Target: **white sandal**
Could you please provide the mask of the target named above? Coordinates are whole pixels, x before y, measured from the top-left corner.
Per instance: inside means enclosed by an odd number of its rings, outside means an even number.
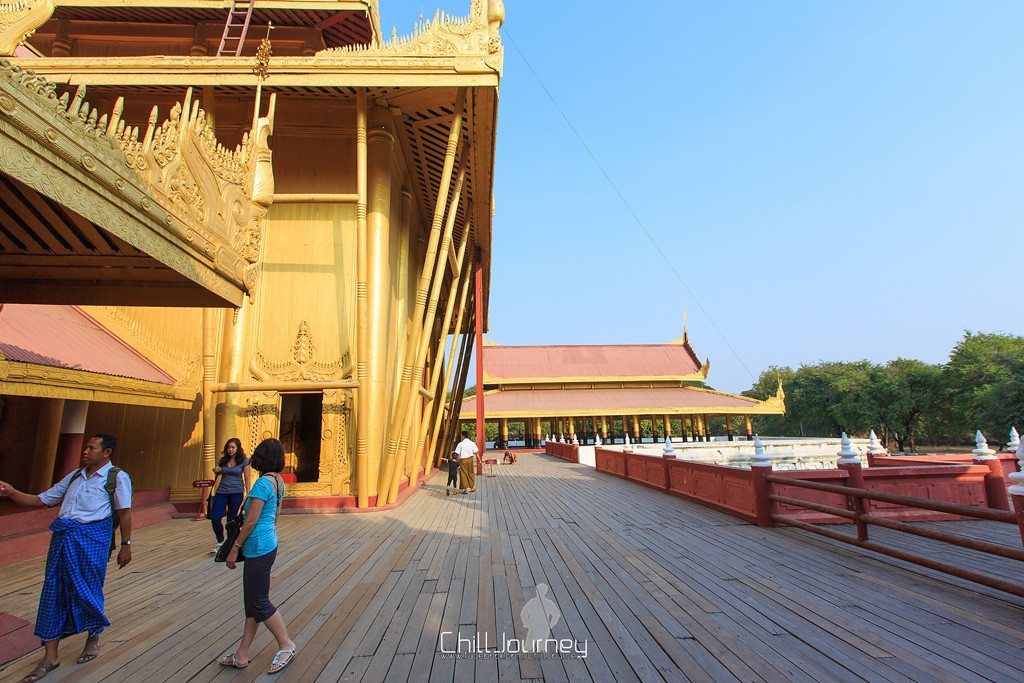
[[[268,674],[276,674],[283,670],[294,658],[296,654],[296,648],[283,649],[276,652],[273,660],[267,671]]]

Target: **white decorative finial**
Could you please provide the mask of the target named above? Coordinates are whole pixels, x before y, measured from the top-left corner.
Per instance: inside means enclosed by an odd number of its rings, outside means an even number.
[[[572,444],[575,445],[579,445],[578,437],[574,434],[573,433]]]
[[[1015,496],[1019,497],[1024,496],[1024,443],[1021,443],[1016,450],[1019,471],[1009,473],[1008,477],[1014,484],[1007,489],[1011,496]],[[1018,502],[1015,498],[1015,504]]]
[[[995,459],[994,451],[988,447],[987,441],[981,432],[977,429],[975,439],[976,448],[972,451],[975,461],[982,460],[988,460]]]
[[[861,462],[856,451],[853,449],[851,441],[846,432],[841,432],[841,450],[838,454],[840,457],[838,461],[839,464],[860,464]]]
[[[1021,443],[1019,434],[1014,426],[1012,426],[1010,432],[1010,439],[1006,447],[1006,451],[1011,452],[1015,452],[1019,447]]]
[[[601,439],[600,435],[595,433],[595,445],[602,445],[603,443]]]
[[[771,466],[771,462],[760,439],[759,435],[755,434],[754,437],[754,455],[751,459],[751,467]]]
[[[675,451],[673,447],[671,438],[670,436],[666,436],[664,449],[662,454],[666,457],[675,457]]]
[[[880,442],[874,430],[872,429],[869,434],[869,444],[867,452],[872,455],[883,455],[887,453],[886,449],[884,447]]]
[[[624,444],[625,446],[629,446],[631,445],[631,441],[629,436],[628,433],[624,433]]]

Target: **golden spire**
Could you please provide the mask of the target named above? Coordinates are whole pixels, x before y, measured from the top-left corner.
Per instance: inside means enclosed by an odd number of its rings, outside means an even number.
[[[261,41],[256,52],[256,64],[253,70],[255,74],[261,82],[267,78],[269,74],[269,64],[272,53],[272,46],[269,37],[270,31],[274,28],[272,22],[268,22],[266,35]]]
[[[261,40],[256,52],[256,63],[252,70],[257,77],[258,79],[251,129],[255,134],[261,106],[262,84],[265,79],[269,77],[269,69],[270,59],[272,55],[272,46],[269,36],[272,29],[274,28],[272,22],[268,22],[266,36]]]

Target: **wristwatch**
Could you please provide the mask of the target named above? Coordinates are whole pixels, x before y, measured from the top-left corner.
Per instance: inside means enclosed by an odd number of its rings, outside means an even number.
[[[130,540],[125,540],[121,542],[121,545],[125,545],[128,546],[132,545],[132,540],[128,539]]]

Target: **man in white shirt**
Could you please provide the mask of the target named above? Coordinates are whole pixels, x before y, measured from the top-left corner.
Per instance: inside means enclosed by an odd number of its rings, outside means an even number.
[[[22,683],[34,683],[59,666],[58,648],[60,640],[86,630],[90,634],[78,663],[84,663],[97,658],[99,636],[110,623],[105,616],[103,590],[108,560],[114,548],[114,528],[120,526],[121,546],[117,557],[120,568],[131,562],[132,525],[131,508],[132,485],[128,475],[111,464],[110,459],[117,447],[117,439],[108,433],[91,437],[82,450],[81,468],[69,474],[48,490],[38,495],[25,494],[0,480],[0,494],[23,506],[34,507],[61,505],[60,513],[50,526],[52,534],[36,623],[35,632],[45,647],[44,659],[31,674],[22,679]]]
[[[467,431],[461,432],[462,440],[455,448],[455,453],[459,456],[460,462],[460,492],[464,494],[470,493],[475,491],[475,458],[479,452],[475,443],[470,440]]]

